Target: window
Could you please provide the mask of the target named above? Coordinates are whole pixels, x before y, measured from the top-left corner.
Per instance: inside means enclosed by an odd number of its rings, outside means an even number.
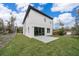
[[[50,23],[51,25],[51,20]]]
[[[29,26],[28,28],[28,34],[29,32]]]
[[[50,28],[47,28],[47,33],[50,33]]]
[[[44,22],[46,22],[46,18],[44,18]]]

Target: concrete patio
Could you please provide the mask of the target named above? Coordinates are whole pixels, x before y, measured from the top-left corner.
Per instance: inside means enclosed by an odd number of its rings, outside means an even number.
[[[34,37],[34,38],[45,43],[47,43],[58,39],[58,37],[46,36],[38,36]]]

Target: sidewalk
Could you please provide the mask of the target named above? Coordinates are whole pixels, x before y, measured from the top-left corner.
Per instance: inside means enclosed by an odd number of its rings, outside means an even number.
[[[0,48],[4,47],[15,35],[16,34],[5,34],[7,35],[0,34]]]

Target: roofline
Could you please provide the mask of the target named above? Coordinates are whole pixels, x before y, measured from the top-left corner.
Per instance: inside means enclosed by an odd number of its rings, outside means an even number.
[[[53,19],[53,18],[49,16],[38,10],[30,5],[29,5],[24,18],[23,23],[23,25],[29,13],[30,9],[34,10],[47,17],[51,19],[52,21]]]

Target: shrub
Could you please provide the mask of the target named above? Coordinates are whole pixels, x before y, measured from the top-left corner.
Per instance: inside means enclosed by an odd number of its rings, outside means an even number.
[[[62,29],[53,30],[53,35],[64,35],[65,33],[64,28],[60,28]]]
[[[64,35],[65,34],[64,29],[65,28],[61,28],[60,30],[59,28],[59,35]]]
[[[19,33],[23,33],[23,27],[17,27],[17,32]]]

